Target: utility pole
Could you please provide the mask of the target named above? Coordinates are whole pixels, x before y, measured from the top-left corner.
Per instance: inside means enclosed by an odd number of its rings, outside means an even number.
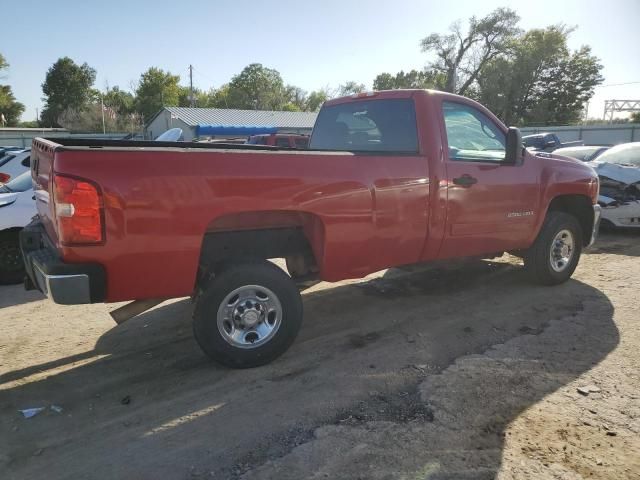
[[[102,121],[103,131],[103,135],[106,135],[105,113],[104,111],[105,109],[103,96],[101,93],[101,105]]]
[[[193,67],[190,63],[189,67],[190,87],[190,105],[191,107],[195,107],[195,101],[193,89]]]

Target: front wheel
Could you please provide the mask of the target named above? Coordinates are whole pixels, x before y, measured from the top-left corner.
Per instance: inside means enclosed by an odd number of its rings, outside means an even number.
[[[547,214],[541,230],[533,245],[525,252],[524,259],[525,268],[535,282],[545,285],[555,285],[564,282],[570,278],[577,266],[581,253],[583,244],[581,227],[575,217],[564,212],[552,211]]]
[[[286,273],[270,262],[260,261],[227,266],[217,273],[205,288],[196,305],[193,325],[195,338],[202,349],[208,356],[220,363],[233,368],[247,368],[259,366],[270,362],[285,352],[294,340],[301,326],[303,309],[301,297],[295,284]]]

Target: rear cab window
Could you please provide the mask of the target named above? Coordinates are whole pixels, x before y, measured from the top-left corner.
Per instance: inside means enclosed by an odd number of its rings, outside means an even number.
[[[309,148],[319,150],[332,150],[362,152],[378,152],[414,154],[418,153],[418,141],[414,101],[410,99],[370,99],[325,106],[320,110],[309,144]]]

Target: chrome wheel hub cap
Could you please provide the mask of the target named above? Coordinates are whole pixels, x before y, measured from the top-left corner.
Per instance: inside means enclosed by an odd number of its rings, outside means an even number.
[[[248,349],[255,348],[268,342],[275,334],[279,328],[282,320],[282,306],[276,295],[270,290],[264,287],[256,285],[247,285],[238,288],[229,293],[220,305],[217,314],[217,325],[220,333],[227,343],[235,347]]]
[[[550,260],[551,265],[554,271],[561,272],[567,268],[570,263],[574,250],[574,239],[572,233],[568,230],[565,229],[558,232],[551,245]]]

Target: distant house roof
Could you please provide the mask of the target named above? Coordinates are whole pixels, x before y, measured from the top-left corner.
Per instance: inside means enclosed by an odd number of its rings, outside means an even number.
[[[176,118],[180,119],[188,125],[194,127],[207,125],[224,126],[248,126],[263,127],[311,129],[314,125],[317,114],[316,112],[296,112],[274,111],[248,110],[208,108],[172,107],[163,107]],[[162,111],[161,109],[147,124],[151,123]]]

